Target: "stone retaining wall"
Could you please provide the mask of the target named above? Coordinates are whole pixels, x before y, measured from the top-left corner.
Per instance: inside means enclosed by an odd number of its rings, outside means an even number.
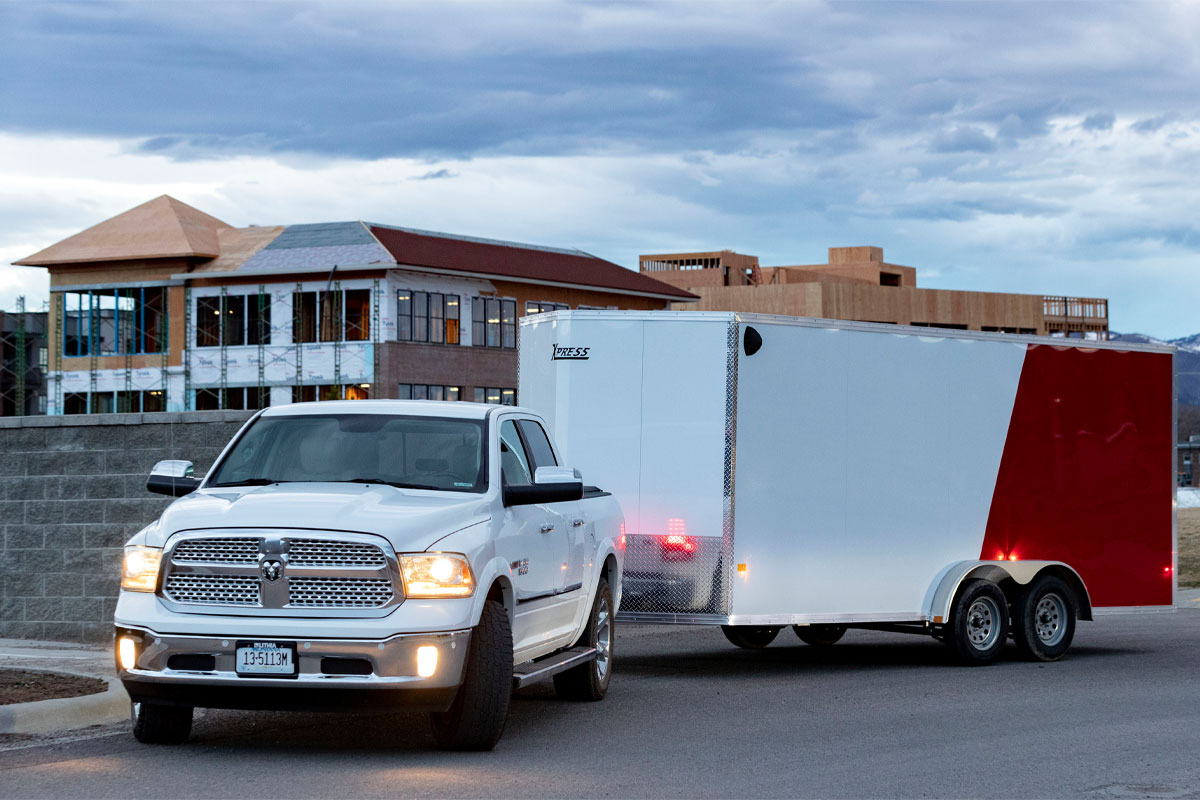
[[[124,541],[159,515],[172,498],[146,492],[145,483],[150,469],[159,459],[185,459],[195,462],[197,476],[204,474],[233,434],[254,411],[209,411],[203,412],[0,418],[0,637],[99,642],[108,641],[119,582],[119,563]]]

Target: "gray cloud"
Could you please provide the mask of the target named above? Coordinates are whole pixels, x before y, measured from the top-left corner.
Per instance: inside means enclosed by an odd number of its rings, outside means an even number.
[[[1114,113],[1110,112],[1096,112],[1085,117],[1082,123],[1083,130],[1091,131],[1108,131],[1112,129],[1116,118]]]

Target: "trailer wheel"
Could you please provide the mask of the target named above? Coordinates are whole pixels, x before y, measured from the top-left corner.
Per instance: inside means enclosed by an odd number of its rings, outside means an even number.
[[[841,625],[824,624],[820,625],[792,626],[795,633],[803,642],[811,646],[822,647],[829,647],[836,643],[843,637],[847,630],[847,626]]]
[[[180,744],[186,742],[190,735],[193,718],[193,708],[185,706],[167,706],[141,702],[133,704],[132,713],[134,720],[133,734],[136,740],[145,744]]]
[[[577,644],[595,648],[597,652],[596,658],[553,676],[553,680],[556,693],[562,700],[599,701],[605,697],[612,675],[614,633],[611,590],[605,578],[601,577],[598,584],[596,595],[587,626]]]
[[[472,631],[466,661],[465,679],[447,712],[435,712],[430,715],[432,731],[437,744],[443,749],[473,751],[492,750],[499,740],[505,724],[511,695],[513,674],[513,650],[511,626],[506,610],[501,603],[491,600],[485,603],[479,624]]]
[[[766,647],[776,638],[782,626],[736,626],[722,625],[721,629],[728,641],[739,647],[747,649],[761,649]]]
[[[961,663],[968,665],[985,665],[994,660],[999,654],[1007,639],[1009,618],[1007,600],[1002,590],[995,584],[988,581],[976,579],[963,584],[956,598],[945,634],[945,641],[955,653]]]
[[[1073,592],[1065,582],[1052,575],[1042,575],[1033,581],[1025,591],[1015,600],[1013,607],[1013,638],[1018,649],[1024,657],[1039,661],[1054,661],[1062,657],[1070,646],[1075,630],[1078,605]]]

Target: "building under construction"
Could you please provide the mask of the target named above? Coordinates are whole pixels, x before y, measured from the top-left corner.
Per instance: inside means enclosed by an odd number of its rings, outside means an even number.
[[[829,247],[827,264],[760,267],[757,257],[728,251],[642,255],[639,260],[642,273],[700,296],[699,301],[685,306],[689,309],[751,312],[958,329],[1106,340],[1108,336],[1108,306],[1107,299],[917,288],[915,268],[886,263],[880,247]]]
[[[47,268],[50,274],[47,413],[56,414],[259,408],[302,400],[379,397],[515,403],[517,317],[560,308],[660,309],[696,298],[691,293],[580,251],[473,238],[357,221],[237,228],[168,196],[161,196],[14,263]]]
[[[0,416],[17,416],[43,414],[47,413],[47,398],[46,372],[48,364],[47,311],[26,311],[25,297],[19,297],[14,312],[0,311]]]

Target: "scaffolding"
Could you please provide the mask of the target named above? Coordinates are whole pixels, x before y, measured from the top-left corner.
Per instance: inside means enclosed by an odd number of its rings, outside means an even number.
[[[44,304],[41,312],[28,311],[25,296],[19,296],[12,312],[0,311],[0,416],[21,416],[45,412],[47,367],[42,358],[45,352],[45,337],[47,328],[48,304]]]

